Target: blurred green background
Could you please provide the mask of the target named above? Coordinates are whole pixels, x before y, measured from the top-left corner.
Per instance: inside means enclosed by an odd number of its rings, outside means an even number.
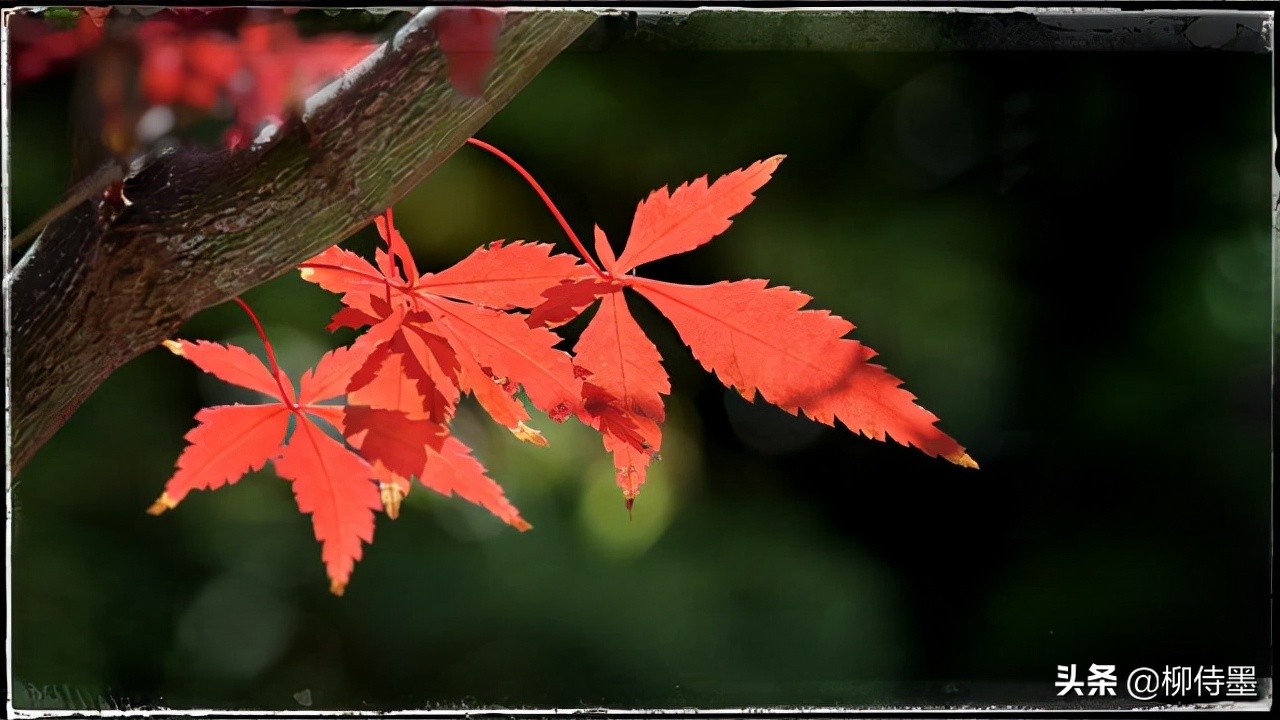
[[[243,398],[159,348],[117,371],[13,481],[12,623],[14,703],[51,684],[102,692],[127,703],[181,708],[632,707],[973,702],[1012,687],[1051,703],[1056,663],[1251,665],[1270,677],[1271,56],[1241,53],[656,51],[643,35],[565,52],[478,135],[511,153],[539,178],[583,237],[598,222],[620,248],[637,201],[653,189],[784,153],[788,159],[730,230],[703,249],[652,265],[651,276],[689,283],[760,276],[802,290],[859,326],[855,332],[983,466],[976,472],[744,402],[701,370],[667,323],[639,299],[630,304],[662,350],[673,384],[665,448],[629,519],[598,438],[581,426],[536,420],[552,447],[522,445],[467,404],[454,426],[536,528],[521,535],[469,504],[415,489],[397,522],[382,517],[344,598],[330,596],[308,517],[298,514],[288,487],[267,470],[219,492],[197,494],[160,519],[143,512],[165,484],[198,408]],[[532,192],[497,159],[466,147],[395,208],[422,268],[443,268],[492,239],[538,239],[571,248]],[[12,210],[17,229],[53,204],[69,182],[69,74],[13,88]],[[291,273],[247,293],[291,374],[350,337],[323,332],[337,300]],[[260,346],[239,308],[224,304],[195,317],[181,335]],[[368,228],[347,245],[368,252],[376,235]]]

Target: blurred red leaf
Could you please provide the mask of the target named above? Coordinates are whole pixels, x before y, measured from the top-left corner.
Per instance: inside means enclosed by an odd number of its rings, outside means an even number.
[[[438,36],[441,50],[447,58],[451,85],[459,93],[469,97],[482,97],[486,79],[496,58],[496,45],[503,21],[503,11],[480,8],[441,8],[431,24]]]

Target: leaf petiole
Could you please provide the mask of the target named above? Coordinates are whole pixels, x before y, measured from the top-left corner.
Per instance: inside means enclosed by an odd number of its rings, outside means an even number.
[[[266,335],[264,329],[255,313],[239,296],[232,298],[248,315],[253,323],[260,338],[264,345],[272,373],[281,394],[281,398],[291,411],[298,411],[297,406],[293,399],[293,392],[287,392],[281,380],[281,373],[274,355],[273,348]]]
[[[534,190],[539,196],[559,223],[586,263],[602,279],[610,280],[612,276],[601,268],[587,251],[581,241],[545,191],[529,172],[516,161],[508,155],[494,146],[475,138],[468,138],[467,142],[494,155],[518,172]]]

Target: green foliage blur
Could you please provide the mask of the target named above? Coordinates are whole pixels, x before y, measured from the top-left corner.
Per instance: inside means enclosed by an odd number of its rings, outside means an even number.
[[[219,492],[197,493],[159,519],[142,512],[161,491],[200,407],[246,399],[158,347],[115,373],[13,481],[12,631],[15,704],[60,685],[124,705],[179,708],[374,709],[441,707],[719,707],[995,701],[1002,686],[1051,702],[1055,664],[1247,664],[1269,677],[1270,301],[1270,56],[1225,52],[910,53],[656,50],[642,35],[566,51],[478,135],[515,156],[539,178],[583,238],[598,223],[621,249],[635,204],[652,189],[787,154],[775,178],[723,236],[693,253],[652,265],[652,276],[688,283],[760,276],[802,290],[858,326],[856,333],[982,465],[976,472],[747,403],[699,368],[666,321],[636,298],[630,305],[661,348],[673,383],[665,447],[629,519],[598,438],[581,426],[534,418],[552,447],[522,445],[467,404],[454,426],[536,528],[521,535],[469,504],[415,488],[397,521],[381,518],[344,598],[330,596],[308,517],[298,514],[288,487],[267,469]],[[539,240],[572,249],[529,187],[493,157],[466,146],[394,209],[423,269],[441,269],[495,238]],[[13,88],[12,209],[17,229],[54,203],[69,182],[69,75]],[[323,331],[337,300],[291,273],[246,293],[291,374],[352,337]],[[241,310],[228,303],[196,316],[180,335],[261,347]],[[376,234],[368,227],[347,245],[368,253]]]

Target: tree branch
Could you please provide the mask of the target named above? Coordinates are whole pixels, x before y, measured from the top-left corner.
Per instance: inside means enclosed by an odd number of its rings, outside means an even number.
[[[85,202],[50,225],[8,279],[12,313],[12,468],[17,472],[76,409],[116,369],[173,333],[192,315],[292,269],[302,261],[349,236],[423,180],[595,20],[593,12],[507,12],[499,42],[498,56],[483,99],[464,98],[451,89],[427,9],[362,63],[308,101],[304,116],[283,127],[273,139],[250,150],[186,150],[159,158],[126,181],[125,194],[134,203],[108,223],[98,219],[95,203]]]

